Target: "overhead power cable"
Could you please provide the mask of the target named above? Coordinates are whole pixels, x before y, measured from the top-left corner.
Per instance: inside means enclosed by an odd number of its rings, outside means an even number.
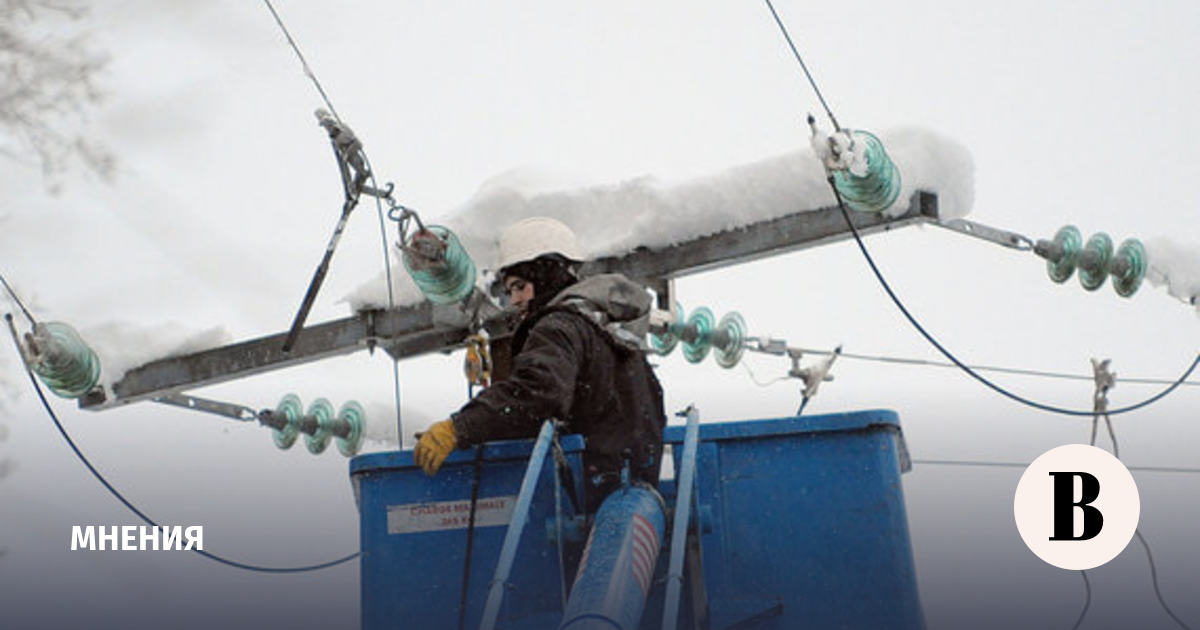
[[[69,435],[53,411],[33,374],[29,372],[30,379],[44,408],[50,416],[60,434],[64,439],[77,457],[100,483],[116,498],[138,517],[151,526],[159,527],[158,523],[145,514],[127,499],[101,474],[81,451]],[[292,567],[268,567],[235,561],[201,549],[193,549],[196,553],[211,560],[236,568],[255,572],[276,573],[296,573],[314,571],[339,565],[358,558],[362,552],[357,552],[329,561],[316,564]]]
[[[1001,366],[972,364],[967,366],[976,371],[985,371],[1026,376],[1093,382],[1094,376],[1061,372]],[[901,365],[961,369],[955,364],[950,362],[906,357],[854,353],[842,351],[840,357],[851,359]],[[1139,377],[1118,377],[1116,382],[1127,384],[1149,384],[1170,385],[1177,381],[1170,379]],[[794,348],[801,353],[817,355],[831,355],[834,351],[808,348]],[[1200,381],[1184,380],[1179,386],[1200,387]],[[765,382],[754,379],[759,386],[766,386],[788,377],[781,377]]]
[[[138,517],[149,525],[155,527],[160,527],[157,523],[128,500],[102,475],[82,452],[68,433],[51,407],[37,379],[28,365],[22,360],[29,378],[40,401],[61,436],[66,442],[77,458],[91,473],[113,496]],[[293,567],[268,567],[235,561],[200,549],[192,549],[199,555],[222,564],[247,571],[270,573],[297,573],[313,571],[336,566],[358,558],[362,552],[357,552],[330,561],[309,565]],[[10,320],[12,315],[6,315]],[[20,349],[18,344],[18,354]]]
[[[844,219],[865,259],[881,286],[908,321],[924,338],[956,366],[986,386],[1013,400],[1041,410],[1075,416],[1092,416],[1094,424],[1101,412],[1107,420],[1110,415],[1132,411],[1149,405],[1161,399],[1184,383],[1200,362],[1200,352],[1184,373],[1161,392],[1136,404],[1114,410],[1107,410],[1106,400],[1090,411],[1065,409],[1033,401],[1011,392],[993,383],[962,362],[938,342],[911,314],[888,284],[866,248],[857,229],[850,217],[846,203],[835,181],[834,174],[830,172],[828,180]],[[1156,567],[1148,543],[1139,531],[1134,531],[1143,546],[1150,564],[1152,580],[1155,593],[1161,606],[1174,622],[1186,630],[1191,630],[1167,605],[1158,584]],[[765,0],[779,27],[818,97],[824,106],[825,102],[785,27],[769,0]],[[1086,572],[1080,571],[1085,583],[1086,595],[1084,606],[1072,629],[1076,630],[1083,621],[1090,606],[1091,588]],[[826,105],[827,112],[836,127],[837,123]],[[1114,434],[1113,441],[1115,457],[1116,443]],[[1096,436],[1093,423],[1093,443]]]
[[[341,121],[340,117],[323,88],[316,75],[313,71],[270,0],[264,0],[264,2],[282,31],[288,43],[299,59],[301,63],[305,73],[310,79],[319,93],[323,101],[330,112],[336,120]]]
[[[811,73],[809,71],[790,35],[770,0],[765,0],[766,4],[781,32],[785,38],[795,58],[798,63],[836,131],[841,131],[841,128],[832,111],[825,100]]]
[[[908,310],[889,285],[871,256],[849,214],[846,203],[831,173],[828,182],[834,194],[843,217],[867,263],[881,286],[908,321],[925,339],[954,364],[982,384],[996,392],[1015,401],[1043,411],[1074,416],[1094,416],[1095,410],[1075,410],[1041,403],[1014,393],[994,383],[961,361],[925,329]],[[1147,406],[1168,395],[1187,379],[1200,363],[1200,352],[1182,375],[1160,392],[1138,403],[1117,409],[1107,410],[1108,416],[1130,412]],[[811,85],[824,105],[824,100],[816,83],[803,60],[788,31],[769,0],[765,0],[775,20]],[[828,115],[834,120],[831,110]]]
[[[933,459],[912,459],[913,464],[973,467],[993,467],[1025,469],[1029,466],[1029,462],[979,460]],[[1200,468],[1157,466],[1128,466],[1127,469],[1131,471],[1194,474],[1200,474]]]
[[[1175,623],[1185,630],[1190,630],[1190,627],[1181,620],[1168,606],[1161,592],[1159,584],[1156,565],[1149,545],[1139,528],[1134,532],[1144,549],[1150,566],[1153,588],[1158,601],[1163,609],[1171,618]]]
[[[30,325],[36,327],[37,323],[33,316],[7,281],[2,273],[0,275],[0,282],[3,286],[11,298],[16,304],[30,323]]]
[[[1189,626],[1183,622],[1167,604],[1162,594],[1158,579],[1157,567],[1149,545],[1141,531],[1135,529],[1135,535],[1143,547],[1150,567],[1153,589],[1161,607],[1179,627],[1190,630]],[[1028,467],[1029,463],[1001,461],[956,460],[913,459],[912,464],[978,467],[997,467],[1023,469]],[[1149,466],[1128,466],[1127,469],[1131,471],[1181,473],[1200,474],[1200,468]],[[1091,587],[1085,571],[1079,571],[1085,583],[1085,602],[1072,630],[1078,629],[1089,609],[1091,598]]]
[[[1012,392],[986,378],[960,360],[940,343],[932,334],[928,332],[910,312],[886,280],[868,250],[852,220],[839,191],[830,176],[829,183],[833,191],[844,219],[851,232],[860,251],[877,280],[892,301],[908,321],[923,337],[949,360],[973,378],[994,391],[1012,400],[1043,411],[1073,416],[1095,416],[1095,410],[1082,410],[1070,409],[1038,402]],[[1150,405],[1165,397],[1184,383],[1200,363],[1200,352],[1181,376],[1160,392],[1135,404],[1106,411],[1109,416],[1133,411]]]
[[[1085,602],[1083,607],[1071,630],[1078,630],[1084,619],[1089,609],[1091,600],[1091,589],[1090,582],[1085,571],[1080,571],[1080,575],[1081,575],[1085,585]]]

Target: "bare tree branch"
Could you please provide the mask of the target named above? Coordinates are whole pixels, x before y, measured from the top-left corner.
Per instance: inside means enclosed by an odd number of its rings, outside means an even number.
[[[77,163],[106,179],[112,176],[116,162],[107,148],[84,132],[88,111],[103,99],[96,79],[107,64],[107,57],[93,48],[85,34],[61,35],[63,23],[77,23],[86,17],[87,8],[70,0],[0,0],[0,154],[25,164],[30,157],[40,168],[47,188],[54,192],[59,188],[62,176]]]

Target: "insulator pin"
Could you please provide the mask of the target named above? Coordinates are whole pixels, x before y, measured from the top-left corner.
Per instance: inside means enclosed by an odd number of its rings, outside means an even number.
[[[665,356],[670,354],[674,349],[680,340],[685,325],[684,318],[684,310],[680,303],[676,302],[674,306],[673,320],[664,331],[651,334],[651,344],[658,354]]]
[[[272,427],[275,445],[281,449],[289,449],[300,434],[304,434],[306,449],[313,454],[321,454],[333,440],[337,445],[339,452],[348,457],[355,455],[361,447],[365,433],[366,416],[362,406],[357,401],[349,401],[340,408],[335,416],[332,404],[322,397],[314,401],[304,414],[300,398],[296,394],[290,393],[283,397],[274,411],[264,412],[260,416],[260,423]]]
[[[272,434],[275,445],[282,450],[287,450],[293,445],[299,434],[298,424],[303,414],[303,408],[300,400],[297,395],[289,393],[283,397],[275,409],[274,414],[277,418],[283,418],[287,422],[281,427],[273,428]]]
[[[1034,253],[1047,260],[1047,271],[1052,281],[1063,284],[1078,268],[1080,283],[1085,289],[1091,291],[1097,290],[1109,276],[1113,276],[1113,286],[1119,296],[1129,298],[1136,292],[1144,280],[1148,265],[1144,245],[1137,239],[1132,238],[1124,240],[1114,254],[1112,239],[1104,232],[1095,233],[1083,246],[1080,231],[1074,226],[1068,225],[1059,229],[1052,241],[1039,240],[1034,247]]]
[[[34,325],[33,332],[26,335],[26,357],[31,369],[54,394],[64,398],[80,398],[96,387],[101,376],[101,364],[96,354],[70,325],[60,322],[39,322]]]
[[[315,425],[310,432],[307,426],[301,427],[301,431],[305,433],[305,445],[308,451],[313,454],[321,454],[328,445],[332,437],[331,427],[333,420],[333,406],[326,398],[319,398],[310,405],[305,418],[315,420]]]
[[[854,143],[864,143],[863,153],[866,161],[865,173],[857,174],[850,168],[832,170],[834,184],[847,207],[855,211],[880,213],[888,209],[896,201],[901,189],[901,176],[893,161],[889,157],[880,140],[871,133],[860,130],[850,131]]]
[[[1082,239],[1079,229],[1072,225],[1068,225],[1059,229],[1052,241],[1039,241],[1034,248],[1035,253],[1047,260],[1047,272],[1052,281],[1059,283],[1063,283],[1073,275],[1079,253],[1082,248]]]
[[[1144,246],[1138,239],[1130,238],[1122,242],[1113,258],[1110,272],[1113,277],[1113,287],[1121,297],[1130,297],[1137,291],[1145,277],[1147,266],[1147,258]]]
[[[719,323],[714,334],[714,358],[721,367],[729,369],[735,366],[741,359],[744,353],[747,334],[746,324],[740,313],[733,311],[724,316]]]
[[[430,225],[416,231],[401,245],[402,259],[406,269],[423,294],[434,304],[447,304],[462,301],[472,293],[476,279],[476,267],[470,256],[452,231],[442,226]]]
[[[366,416],[362,405],[355,401],[348,401],[340,409],[337,417],[338,421],[335,426],[335,441],[339,451],[343,456],[350,457],[354,456],[360,449],[363,441]]]
[[[669,354],[678,343],[682,342],[684,356],[688,362],[699,363],[712,351],[716,362],[724,368],[732,368],[740,361],[744,353],[747,337],[747,329],[743,317],[737,312],[729,312],[717,323],[711,310],[706,307],[697,307],[685,321],[683,317],[683,307],[676,303],[674,320],[663,330],[652,334],[651,344],[660,355]]]
[[[1103,285],[1108,276],[1109,264],[1112,258],[1113,247],[1111,238],[1105,232],[1100,232],[1090,237],[1080,254],[1078,260],[1079,276],[1080,282],[1085,290],[1094,291]]]
[[[688,319],[682,336],[683,342],[683,353],[686,360],[691,363],[699,363],[707,356],[711,348],[711,341],[710,336],[715,324],[715,319],[710,309],[702,306],[694,310]]]

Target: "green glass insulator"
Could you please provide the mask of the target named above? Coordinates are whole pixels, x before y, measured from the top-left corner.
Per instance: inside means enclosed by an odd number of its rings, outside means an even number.
[[[695,309],[687,321],[686,327],[694,329],[696,334],[692,341],[683,340],[683,353],[687,361],[691,363],[699,363],[706,357],[711,348],[711,336],[715,323],[715,319],[710,309],[706,307],[700,307]]]
[[[1081,284],[1086,290],[1093,291],[1103,285],[1108,275],[1109,266],[1112,258],[1113,248],[1111,238],[1105,233],[1101,232],[1092,236],[1087,242],[1080,254],[1078,259],[1079,277]]]
[[[651,345],[658,354],[664,356],[669,355],[679,342],[682,332],[684,324],[684,310],[680,303],[676,302],[674,306],[674,321],[664,332],[651,334]]]
[[[862,176],[855,175],[848,170],[837,170],[833,172],[834,183],[847,207],[855,211],[880,213],[888,209],[896,201],[901,189],[901,175],[894,163],[889,157],[880,140],[870,132],[856,130],[851,132],[854,136],[855,141],[865,143],[865,155],[867,163],[867,172]]]
[[[1111,265],[1113,269],[1113,286],[1119,296],[1127,298],[1132,296],[1137,291],[1145,277],[1147,266],[1147,257],[1144,245],[1137,239],[1132,238],[1124,240],[1118,248]],[[1124,268],[1123,273],[1117,273],[1117,268]]]
[[[272,435],[275,445],[282,450],[289,449],[295,442],[299,434],[298,423],[303,414],[303,407],[300,399],[295,393],[289,393],[282,398],[273,413],[286,419],[288,423],[281,429],[272,429]]]
[[[335,442],[340,453],[346,457],[351,457],[358,453],[363,441],[366,418],[364,408],[356,401],[348,401],[339,409],[337,417],[338,421],[346,423],[349,428],[349,434],[345,437],[335,437]]]
[[[53,393],[64,398],[80,398],[98,385],[101,372],[101,364],[96,354],[70,325],[60,322],[44,322],[35,325],[30,350],[30,367]]]
[[[1053,282],[1062,283],[1069,279],[1075,270],[1078,256],[1082,248],[1082,237],[1080,231],[1074,225],[1068,225],[1059,229],[1054,238],[1054,242],[1061,250],[1061,254],[1058,260],[1047,260],[1047,273]]]
[[[423,294],[434,304],[446,304],[460,301],[469,296],[474,288],[476,279],[476,267],[470,256],[452,231],[443,226],[429,225],[411,235],[404,245],[402,258],[406,269]]]
[[[313,434],[304,436],[306,449],[313,454],[320,454],[326,449],[332,437],[332,425],[334,421],[334,412],[332,404],[326,398],[319,398],[310,405],[306,415],[314,417],[317,422],[317,427]]]
[[[728,369],[737,365],[744,353],[747,333],[745,320],[738,312],[734,311],[725,315],[718,324],[717,328],[726,341],[723,347],[714,347],[714,358],[721,367]]]

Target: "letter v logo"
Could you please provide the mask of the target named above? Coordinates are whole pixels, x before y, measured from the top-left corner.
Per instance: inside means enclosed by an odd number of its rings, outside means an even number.
[[[1140,498],[1133,477],[1122,463],[1107,451],[1089,445],[1072,444],[1051,449],[1037,458],[1026,468],[1017,487],[1014,499],[1014,518],[1022,539],[1037,556],[1051,565],[1070,570],[1084,570],[1103,565],[1117,556],[1128,544],[1134,535],[1140,515]]]

